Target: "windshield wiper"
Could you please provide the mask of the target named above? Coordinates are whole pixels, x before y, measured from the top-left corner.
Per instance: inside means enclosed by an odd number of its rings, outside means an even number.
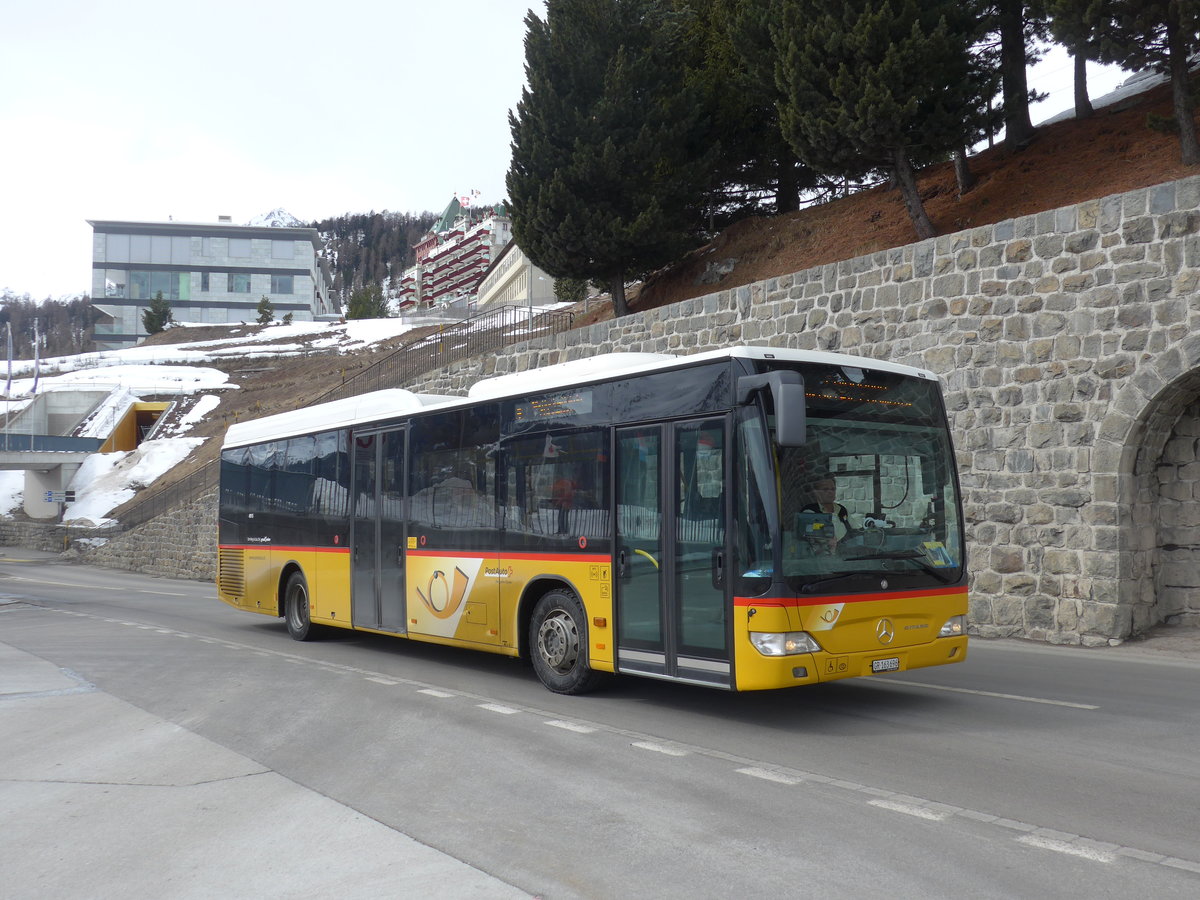
[[[884,559],[901,559],[914,561],[921,569],[935,577],[943,583],[948,583],[953,577],[943,572],[944,567],[937,567],[930,564],[925,558],[923,553],[913,550],[898,550],[874,554],[845,557],[846,561],[854,561]]]
[[[810,593],[818,586],[845,579],[852,578],[869,577],[878,578],[879,574],[876,570],[859,570],[857,571],[845,572],[820,578],[806,583],[799,589],[804,593]]]

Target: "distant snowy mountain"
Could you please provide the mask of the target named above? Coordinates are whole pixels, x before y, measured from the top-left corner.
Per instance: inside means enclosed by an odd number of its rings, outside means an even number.
[[[260,227],[304,227],[306,224],[282,208],[276,208],[266,213],[256,217],[245,224],[249,226]]]

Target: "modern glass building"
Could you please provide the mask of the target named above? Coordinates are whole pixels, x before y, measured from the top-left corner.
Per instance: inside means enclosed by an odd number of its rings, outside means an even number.
[[[340,312],[336,299],[331,295],[332,276],[319,257],[320,243],[316,228],[240,226],[223,219],[217,223],[147,222],[87,220],[93,228],[92,305],[101,314],[94,331],[97,349],[117,349],[133,345],[146,335],[141,314],[159,292],[170,302],[176,322],[218,324],[255,321],[261,298],[266,295],[278,320],[291,313],[294,321],[336,317]]]

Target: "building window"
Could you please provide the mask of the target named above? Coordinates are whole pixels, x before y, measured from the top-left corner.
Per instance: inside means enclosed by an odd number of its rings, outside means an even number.
[[[130,236],[123,234],[107,234],[106,239],[106,262],[130,262]]]
[[[251,241],[247,238],[230,238],[228,241],[228,254],[230,257],[247,258],[251,257]]]
[[[271,275],[271,294],[293,294],[293,283],[294,277],[290,275]]]
[[[128,271],[115,269],[106,269],[105,274],[104,296],[110,298],[126,298],[129,275]]]
[[[184,272],[133,270],[129,272],[128,294],[117,294],[113,296],[127,296],[131,299],[146,300],[152,299],[160,292],[164,299],[175,301],[190,299],[191,272]],[[111,276],[108,280],[117,283]]]
[[[207,271],[200,273],[201,284],[200,287],[202,292],[208,292],[210,289],[210,275]]]
[[[251,289],[250,282],[250,275],[247,273],[229,273],[228,278],[228,293],[249,293]]]

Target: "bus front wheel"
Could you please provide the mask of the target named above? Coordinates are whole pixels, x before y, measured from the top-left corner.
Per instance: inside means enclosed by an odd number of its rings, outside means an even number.
[[[582,603],[574,593],[564,589],[554,589],[541,597],[535,607],[531,621],[529,639],[530,654],[535,672],[544,685],[552,691],[564,694],[580,694],[592,690],[602,680],[602,674],[591,669],[587,662],[588,651],[586,619]]]
[[[294,572],[288,579],[284,595],[284,616],[289,634],[295,641],[306,641],[314,639],[317,635],[317,627],[312,624],[310,614],[309,594],[305,577],[299,572]]]

